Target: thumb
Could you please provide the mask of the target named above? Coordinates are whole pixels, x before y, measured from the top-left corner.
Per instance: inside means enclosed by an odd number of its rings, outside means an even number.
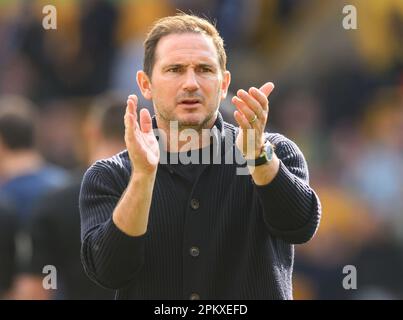
[[[145,133],[149,133],[151,131],[152,127],[152,120],[150,114],[148,110],[144,108],[142,108],[140,112],[140,123],[141,131]]]
[[[275,86],[274,85],[272,82],[268,82],[266,83],[262,86],[261,86],[259,90],[263,92],[266,96],[269,96],[273,90]]]

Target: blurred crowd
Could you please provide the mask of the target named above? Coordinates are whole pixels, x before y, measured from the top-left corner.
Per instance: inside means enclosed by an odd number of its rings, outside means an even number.
[[[78,196],[82,174],[95,160],[108,157],[124,149],[123,118],[126,97],[131,93],[139,94],[140,105],[152,109],[149,101],[142,99],[135,79],[136,71],[142,68],[143,49],[142,43],[151,24],[157,18],[175,13],[179,10],[204,16],[215,22],[224,39],[228,57],[228,68],[232,74],[231,92],[272,81],[277,85],[270,99],[269,131],[282,133],[299,144],[309,164],[311,184],[321,197],[323,216],[318,233],[311,242],[296,247],[294,273],[294,298],[299,299],[403,299],[403,0],[336,1],[298,0],[146,0],[26,1],[2,0],[0,6],[0,299],[113,299],[113,292],[95,286],[85,276],[80,263],[80,244]],[[343,25],[343,7],[348,4],[356,5],[358,26],[357,30],[344,30]],[[51,3],[57,8],[57,30],[44,30],[42,7]],[[45,290],[42,284],[45,265],[54,265],[58,272],[58,290]],[[357,269],[357,289],[346,290],[343,286],[343,268],[348,264]],[[234,123],[231,95],[219,108],[226,121]]]

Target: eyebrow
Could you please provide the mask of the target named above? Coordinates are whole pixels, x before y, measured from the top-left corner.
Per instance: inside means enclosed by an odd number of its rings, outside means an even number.
[[[166,70],[170,68],[182,68],[188,66],[188,64],[179,64],[175,63],[173,64],[169,64],[165,66],[163,66],[163,70]],[[201,64],[197,64],[196,67],[200,67],[205,68],[205,67],[209,68],[213,70],[215,70],[217,69],[215,65],[214,67],[214,64],[204,63],[199,63]]]
[[[207,67],[215,70],[216,68],[213,64],[203,63],[196,65],[199,67]]]
[[[164,70],[175,67],[176,68],[184,67],[186,65],[180,64],[168,64],[170,65],[163,66],[163,70]]]

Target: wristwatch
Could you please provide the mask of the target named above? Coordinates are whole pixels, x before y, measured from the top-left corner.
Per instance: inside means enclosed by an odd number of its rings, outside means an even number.
[[[274,149],[273,145],[269,142],[267,141],[263,146],[262,150],[260,154],[256,159],[252,159],[246,160],[248,166],[252,166],[256,167],[267,163],[271,161],[273,159]]]

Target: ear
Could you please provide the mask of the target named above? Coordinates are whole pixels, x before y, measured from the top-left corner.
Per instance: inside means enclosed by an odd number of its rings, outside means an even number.
[[[221,99],[224,100],[226,98],[228,90],[231,80],[231,75],[229,71],[225,71],[223,74],[223,80],[221,86],[221,91],[222,91],[221,95]]]
[[[152,99],[151,86],[151,81],[147,75],[144,71],[141,70],[137,72],[136,80],[137,78],[137,83],[145,99],[150,100]]]

